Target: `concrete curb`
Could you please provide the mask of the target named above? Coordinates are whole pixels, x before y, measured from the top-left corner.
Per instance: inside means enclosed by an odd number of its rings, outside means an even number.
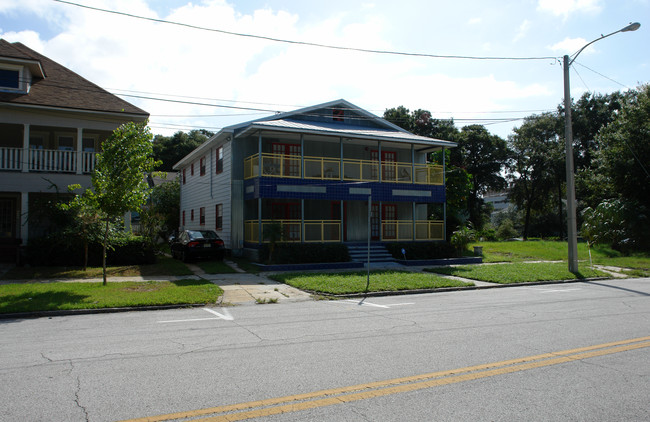
[[[175,305],[161,305],[134,307],[107,308],[85,309],[60,310],[52,311],[41,311],[18,313],[0,313],[0,319],[25,319],[45,317],[80,315],[126,312],[147,311],[199,307],[213,305],[211,304],[177,304]]]

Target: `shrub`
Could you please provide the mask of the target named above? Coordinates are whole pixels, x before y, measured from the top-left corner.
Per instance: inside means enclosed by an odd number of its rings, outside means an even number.
[[[458,230],[453,233],[451,239],[451,244],[455,247],[457,252],[459,256],[462,256],[468,245],[475,240],[475,231],[469,227],[463,226]]]
[[[453,246],[447,242],[414,242],[404,243],[399,242],[395,243],[389,243],[384,246],[395,259],[404,259],[402,253],[402,249],[406,250],[406,260],[420,260],[453,257],[455,251]]]
[[[320,263],[331,262],[345,262],[351,260],[347,248],[344,244],[335,243],[329,244],[312,244],[290,243],[277,243],[274,248],[273,255],[273,264],[280,264]],[[267,262],[269,256],[270,248],[268,244],[264,244],[261,248],[259,257],[261,262]]]
[[[514,227],[514,225],[511,219],[504,219],[499,226],[496,232],[496,237],[500,240],[504,240],[517,237],[519,236],[519,234]]]

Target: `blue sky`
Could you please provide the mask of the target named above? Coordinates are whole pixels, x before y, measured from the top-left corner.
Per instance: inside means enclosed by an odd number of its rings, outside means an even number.
[[[466,60],[382,55],[276,43],[132,19],[45,0],[0,0],[0,37],[10,41],[20,41],[114,93],[168,98],[219,105],[251,107],[282,111],[342,98],[379,115],[387,108],[403,105],[411,109],[429,109],[436,118],[455,118],[457,126],[483,122],[490,131],[506,138],[522,120],[495,124],[492,119],[518,119],[531,114],[555,109],[563,98],[562,69],[557,59],[529,60]],[[313,43],[426,54],[489,57],[558,57],[575,52],[587,42],[637,21],[643,25],[637,32],[620,33],[598,42],[580,54],[571,72],[572,97],[577,98],[584,92],[605,93],[632,88],[650,81],[650,0],[531,0],[509,1],[334,1],[322,2],[286,0],[213,1],[151,0],[76,0],[85,5],[217,29]],[[268,115],[249,111],[122,97],[150,112],[153,133],[170,134],[179,129],[206,128],[215,131],[227,125]]]

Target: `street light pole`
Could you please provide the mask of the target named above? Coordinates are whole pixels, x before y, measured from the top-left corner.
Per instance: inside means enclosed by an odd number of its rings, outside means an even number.
[[[568,270],[573,273],[578,273],[577,240],[576,205],[575,192],[575,181],[573,157],[573,140],[571,110],[570,84],[569,71],[570,66],[584,49],[595,42],[620,32],[636,31],[640,27],[640,23],[636,22],[629,25],[619,30],[600,37],[588,43],[575,53],[571,59],[567,54],[563,58],[564,92],[565,124],[566,171],[567,185],[567,221],[568,251]]]

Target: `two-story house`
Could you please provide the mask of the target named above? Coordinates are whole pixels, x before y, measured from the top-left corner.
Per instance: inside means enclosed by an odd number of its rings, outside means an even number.
[[[415,135],[344,100],[338,100],[224,128],[174,166],[181,174],[181,204],[180,227],[192,229],[215,229],[223,239],[227,247],[237,254],[248,248],[258,248],[265,240],[265,228],[270,224],[280,224],[285,242],[366,242],[369,236],[375,242],[443,240],[445,235],[445,221],[429,219],[428,204],[445,204],[444,165],[434,165],[427,162],[428,153],[442,149],[456,147],[455,143]]]
[[[69,184],[78,184],[86,187],[90,186],[90,174],[94,167],[95,155],[101,148],[102,143],[115,128],[128,121],[145,121],[149,114],[108,92],[61,65],[19,43],[12,43],[0,39],[0,260],[15,260],[17,244],[26,244],[28,239],[45,234],[49,222],[29,215],[58,190],[65,193]]]

